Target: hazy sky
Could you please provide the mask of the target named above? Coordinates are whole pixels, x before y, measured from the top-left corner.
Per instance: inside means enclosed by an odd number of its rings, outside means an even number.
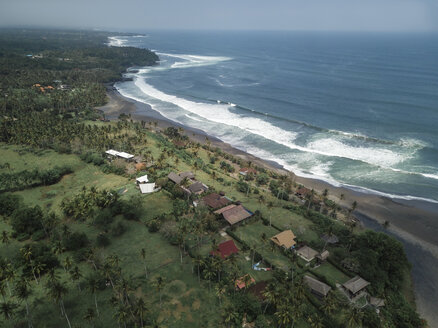
[[[247,29],[270,30],[334,30],[411,31],[438,31],[438,0],[153,0],[0,0],[0,25],[5,26],[10,25],[79,27],[84,28],[102,28],[115,30],[136,29]]]

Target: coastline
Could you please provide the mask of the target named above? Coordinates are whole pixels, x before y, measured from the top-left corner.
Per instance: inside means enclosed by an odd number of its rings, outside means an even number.
[[[295,176],[295,181],[320,193],[327,188],[329,192],[329,198],[335,201],[348,209],[355,200],[359,204],[353,213],[365,227],[375,230],[384,231],[400,240],[404,245],[409,260],[413,265],[412,275],[414,284],[416,302],[419,313],[429,321],[430,327],[437,327],[438,317],[433,305],[438,299],[438,270],[433,269],[438,267],[438,204],[412,200],[392,199],[375,194],[358,191],[345,187],[337,187],[319,179]],[[122,113],[130,115],[135,120],[142,120],[148,122],[157,122],[158,128],[163,129],[171,126],[182,127],[188,137],[202,144],[208,138],[212,145],[243,159],[283,174],[290,173],[277,163],[263,160],[236,148],[200,130],[194,129],[169,120],[154,110],[148,105],[124,97],[113,87],[109,87],[107,92],[109,100],[107,104],[99,108],[105,115],[106,119],[115,120]],[[389,227],[385,229],[381,226],[385,221],[389,221]],[[341,194],[346,198],[340,199]]]

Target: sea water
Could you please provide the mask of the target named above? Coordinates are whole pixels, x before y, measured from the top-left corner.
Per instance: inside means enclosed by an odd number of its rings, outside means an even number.
[[[438,34],[337,33],[299,32],[189,32],[153,31],[141,35],[110,38],[109,45],[147,48],[156,51],[161,60],[156,67],[137,67],[126,75],[134,80],[116,83],[116,87],[122,95],[149,104],[166,118],[194,128],[200,129],[240,149],[264,159],[275,161],[298,175],[321,179],[333,184],[401,199],[421,199],[438,203]]]

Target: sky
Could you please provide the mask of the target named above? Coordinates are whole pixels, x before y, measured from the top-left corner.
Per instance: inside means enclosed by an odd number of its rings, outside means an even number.
[[[317,30],[340,31],[438,31],[438,0],[153,0],[11,0],[0,0],[0,26],[29,26],[107,29],[121,31],[127,30],[168,29],[223,30]]]

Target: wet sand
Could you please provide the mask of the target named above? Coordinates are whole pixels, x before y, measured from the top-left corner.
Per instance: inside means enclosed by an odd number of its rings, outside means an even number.
[[[408,258],[413,265],[412,275],[414,284],[416,301],[419,313],[428,320],[430,327],[438,327],[438,314],[434,306],[438,300],[438,204],[413,200],[406,200],[392,199],[374,194],[360,192],[344,187],[336,187],[320,180],[295,176],[295,181],[320,193],[325,189],[329,189],[329,197],[348,209],[355,200],[358,204],[356,209],[353,213],[365,226],[374,230],[385,231],[400,240],[404,245]],[[142,120],[148,122],[157,122],[157,128],[161,129],[173,126],[184,128],[188,137],[202,144],[206,143],[206,136],[213,146],[219,147],[224,151],[260,166],[286,174],[291,174],[276,163],[263,160],[236,148],[213,137],[200,130],[190,128],[174,122],[167,119],[147,105],[123,97],[114,88],[108,88],[109,103],[99,109],[104,112],[107,119],[117,119],[120,113],[129,114],[135,120]],[[382,223],[389,221],[389,227],[383,230]],[[340,194],[344,194],[344,200],[340,199]]]

